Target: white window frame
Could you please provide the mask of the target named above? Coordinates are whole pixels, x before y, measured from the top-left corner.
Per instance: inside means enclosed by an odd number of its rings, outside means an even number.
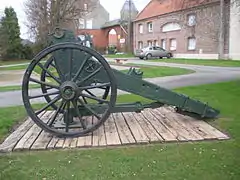
[[[79,19],[79,27],[80,29],[84,29],[85,28],[85,24],[84,19]]]
[[[162,26],[162,32],[168,32],[181,30],[181,26],[177,23],[171,22],[172,23],[168,23]]]
[[[148,43],[148,47],[151,47],[153,44],[154,43],[150,40],[148,40],[147,43]]]
[[[159,46],[158,40],[154,40],[154,46]]]
[[[170,49],[171,51],[175,51],[177,48],[177,42],[176,38],[172,38],[171,40],[170,38]],[[172,43],[175,42],[175,44]]]
[[[196,24],[196,14],[192,13],[193,14],[188,14],[187,18],[188,16],[188,26],[195,26]]]
[[[161,47],[166,50],[166,41],[167,40],[163,39],[161,41]]]
[[[195,50],[196,48],[196,38],[194,37],[189,37],[188,40],[188,50]]]
[[[143,25],[141,24],[138,25],[138,30],[141,35],[143,32]]]
[[[138,41],[138,49],[142,49],[143,47],[143,42],[142,41]]]
[[[148,32],[153,32],[153,23],[152,22],[148,22],[147,24]]]

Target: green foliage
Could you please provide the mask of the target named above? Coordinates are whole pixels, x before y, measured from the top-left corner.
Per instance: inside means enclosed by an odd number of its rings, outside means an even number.
[[[5,8],[4,14],[6,15],[1,19],[0,30],[0,41],[1,57],[5,59],[21,59],[22,57],[22,47],[20,35],[20,28],[18,23],[18,19],[16,13],[12,7],[8,7],[10,8]]]

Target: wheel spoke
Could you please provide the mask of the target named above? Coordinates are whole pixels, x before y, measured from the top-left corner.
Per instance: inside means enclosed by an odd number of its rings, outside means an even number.
[[[85,97],[82,97],[84,102],[87,104],[88,104],[88,103]]]
[[[46,96],[54,95],[59,94],[60,91],[56,91],[57,92],[42,93],[44,94],[33,96],[29,96],[29,99],[32,99]]]
[[[72,70],[73,56],[73,51],[71,48],[70,56],[69,69],[69,76],[68,80],[70,81],[72,78]]]
[[[100,88],[106,89],[106,87],[104,86],[108,86],[110,85],[110,81],[109,83],[105,83],[97,85],[87,86],[83,87],[79,87],[81,90],[92,89],[96,88]],[[104,87],[105,87],[105,88],[102,88]]]
[[[82,105],[90,112],[96,117],[97,117],[99,121],[101,118],[99,115],[86,104],[80,99],[77,100],[80,102],[81,106]]]
[[[43,85],[44,85],[57,89],[59,89],[59,86],[55,85],[45,82],[37,80],[38,79],[29,78],[29,82],[30,81]]]
[[[67,104],[67,107],[66,116],[63,117],[66,118],[65,121],[66,125],[65,130],[67,133],[69,130],[69,120],[70,106],[70,102],[68,100]]]
[[[107,103],[108,105],[109,101],[102,99],[101,99],[97,97],[92,96],[85,94],[81,94],[81,96],[89,98],[97,101],[103,103]]]
[[[94,97],[95,97],[97,96],[93,94],[93,93],[86,89],[85,91],[90,95]]]
[[[43,70],[47,72],[47,74],[51,77],[57,82],[60,84],[61,84],[61,81],[56,77],[45,67],[40,63],[38,63],[38,66],[43,69]]]
[[[49,126],[51,127],[55,121],[57,116],[62,109],[66,109],[65,108],[67,102],[63,100],[58,108],[55,113],[53,117],[50,121]]]
[[[78,78],[80,74],[83,69],[83,68],[86,63],[92,56],[89,54],[87,54],[81,65],[78,70],[76,74],[72,80],[73,81],[75,82],[77,78]]]
[[[61,79],[65,80],[65,77],[62,73],[59,67],[58,68],[58,63],[57,65],[56,60],[54,56],[52,58],[55,65],[55,67],[57,71],[57,72]]]
[[[83,129],[86,129],[86,126],[84,122],[81,117],[81,115],[77,106],[77,101],[75,100],[73,100],[72,103],[77,114],[79,121],[80,119],[81,126],[82,124]]]
[[[41,109],[40,110],[36,112],[36,115],[40,114],[42,112],[52,105],[53,104],[57,102],[57,101],[61,99],[60,95],[59,95],[56,97],[46,105]]]
[[[79,86],[84,82],[86,81],[98,73],[102,68],[103,67],[99,67],[97,70],[90,74],[82,80],[76,84]]]

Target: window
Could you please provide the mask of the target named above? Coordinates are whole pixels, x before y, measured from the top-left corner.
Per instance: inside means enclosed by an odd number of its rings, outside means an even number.
[[[85,28],[84,19],[79,19],[79,27],[80,29],[84,29]]]
[[[170,50],[176,50],[177,46],[177,42],[176,39],[170,39]]]
[[[143,33],[143,25],[141,24],[139,24],[139,33]]]
[[[148,45],[149,47],[152,46],[152,41],[148,41]]]
[[[88,7],[88,6],[85,2],[84,6],[84,10],[87,11]]]
[[[163,39],[161,41],[161,47],[164,49],[166,49],[166,41],[167,40]]]
[[[188,17],[188,24],[189,26],[193,26],[196,25],[196,18],[195,14],[189,14]]]
[[[159,45],[157,40],[154,40],[154,46],[159,46]]]
[[[195,50],[196,48],[196,39],[193,37],[189,37],[188,40],[188,50]]]
[[[168,23],[162,26],[162,32],[166,32],[173,31],[181,30],[181,28],[179,24],[177,23]]]
[[[147,22],[148,32],[152,32],[153,30],[153,26],[152,22],[149,22],[148,24]]]
[[[138,49],[142,49],[143,47],[143,43],[144,42],[140,41],[138,43]]]
[[[86,25],[87,30],[88,29],[92,29],[92,19],[88,19],[90,20],[87,20]]]

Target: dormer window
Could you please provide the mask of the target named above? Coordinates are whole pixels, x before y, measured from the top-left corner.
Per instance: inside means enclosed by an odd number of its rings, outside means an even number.
[[[196,15],[194,14],[189,14],[188,17],[188,25],[191,26],[195,26],[196,24]]]

